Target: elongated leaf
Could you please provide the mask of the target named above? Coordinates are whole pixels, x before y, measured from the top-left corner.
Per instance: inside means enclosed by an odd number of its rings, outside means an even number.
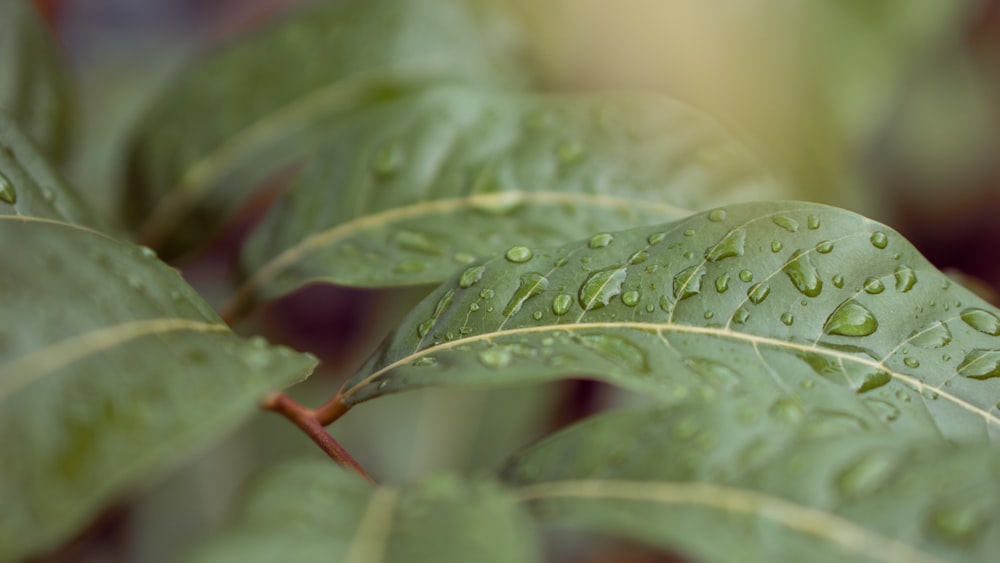
[[[553,250],[512,246],[504,257],[467,268],[428,297],[341,390],[339,399],[348,406],[385,393],[428,385],[513,383],[586,374],[672,402],[691,395],[768,389],[784,393],[801,388],[801,403],[850,412],[873,411],[899,427],[916,428],[961,440],[997,439],[1000,391],[1000,312],[951,282],[890,228],[844,210],[806,203],[758,203],[721,208],[666,225],[603,235]]]
[[[64,221],[85,226],[105,232],[111,232],[111,227],[93,213],[75,192],[68,187],[13,119],[0,110],[0,216],[15,215]]]
[[[65,157],[68,147],[71,109],[68,76],[54,47],[51,34],[30,1],[17,0],[0,2],[0,109],[12,115],[43,150],[57,161]]]
[[[145,243],[165,247],[171,253],[185,251],[198,242],[248,195],[258,180],[300,158],[331,131],[338,117],[354,109],[395,97],[412,86],[432,79],[493,84],[519,82],[511,69],[516,45],[509,27],[489,18],[482,3],[464,0],[420,0],[400,3],[392,0],[349,0],[318,4],[214,53],[179,78],[178,84],[164,92],[139,128],[131,158],[132,177],[126,212],[129,223],[140,230]]]
[[[307,375],[316,361],[282,348],[270,348],[262,339],[248,340],[237,337],[180,277],[148,251],[110,238],[87,228],[52,219],[0,215],[0,238],[5,244],[0,280],[5,302],[0,324],[0,561],[15,560],[47,548],[86,522],[109,500],[152,476],[228,430],[249,413],[267,390],[283,387]]]
[[[199,551],[193,560],[208,562],[269,562],[277,560],[318,560],[350,563],[401,562],[493,562],[527,563],[541,560],[527,515],[515,504],[507,493],[491,482],[467,482],[451,476],[439,476],[401,489],[388,487],[374,488],[328,463],[301,462],[280,467],[258,483],[231,529]]]
[[[515,95],[458,88],[438,88],[375,109],[342,126],[259,229],[245,251],[245,268],[253,274],[244,290],[270,299],[314,280],[350,285],[379,286],[439,282],[460,266],[481,257],[497,255],[512,237],[531,245],[557,245],[600,230],[613,230],[676,219],[716,204],[791,196],[790,191],[771,178],[747,150],[712,122],[683,105],[653,95]]]
[[[833,436],[822,417],[814,421],[818,426],[756,402],[724,400],[713,404],[619,412],[599,416],[550,438],[520,454],[508,469],[508,480],[523,486],[518,493],[542,519],[613,532],[654,543],[703,561],[993,561],[1000,544],[1000,488],[995,477],[1000,466],[1000,451],[979,446],[952,446],[935,440],[912,442],[888,434],[847,427]]]

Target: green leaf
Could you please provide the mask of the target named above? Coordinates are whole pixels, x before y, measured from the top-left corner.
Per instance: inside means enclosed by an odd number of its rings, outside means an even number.
[[[0,110],[0,216],[15,215],[70,222],[105,232],[113,230],[103,220],[96,216],[81,198],[70,189],[11,117]]]
[[[440,282],[459,267],[479,257],[497,256],[511,239],[533,246],[560,244],[600,230],[612,230],[672,220],[721,203],[787,197],[791,193],[772,178],[746,148],[711,121],[684,105],[653,95],[536,95],[497,93],[461,88],[435,88],[363,114],[340,127],[255,233],[244,254],[245,268],[253,273],[239,298],[273,298],[316,280],[347,285],[378,286]]]
[[[69,92],[69,78],[54,45],[51,33],[31,2],[22,0],[0,2],[0,109],[12,115],[42,149],[57,162],[66,156],[70,139],[71,107]]]
[[[571,376],[591,376],[671,403],[689,397],[753,390],[789,396],[792,408],[833,408],[857,417],[874,412],[898,428],[910,428],[959,440],[996,440],[1000,413],[1000,311],[948,280],[899,235],[887,227],[850,212],[808,203],[756,203],[730,206],[664,225],[602,235],[552,250],[512,246],[505,257],[475,265],[453,277],[417,307],[338,395],[347,406],[387,393],[423,386],[533,382]]]
[[[0,561],[17,560],[52,546],[92,518],[107,502],[144,482],[227,431],[252,412],[265,393],[304,378],[316,363],[313,358],[270,346],[262,339],[245,340],[235,335],[175,271],[156,259],[150,250],[119,241],[87,228],[50,218],[0,215],[0,238],[5,244],[0,284],[6,302],[0,321],[0,500]]]
[[[620,534],[659,545],[702,561],[993,561],[1000,545],[1000,487],[995,476],[1000,468],[1000,451],[982,446],[953,446],[937,440],[912,442],[883,432],[868,432],[846,425],[832,431],[826,416],[794,421],[754,400],[725,399],[706,405],[690,405],[617,412],[598,416],[551,437],[518,455],[507,470],[508,480],[523,487],[516,492],[544,520]]]
[[[164,248],[169,254],[183,252],[198,243],[246,198],[261,179],[301,159],[334,128],[339,118],[355,109],[394,98],[416,85],[435,80],[507,85],[521,81],[511,69],[516,58],[516,39],[509,26],[498,22],[482,3],[469,0],[421,0],[402,3],[390,0],[349,0],[332,3],[319,3],[213,53],[180,76],[175,86],[166,90],[139,126],[130,160],[132,179],[126,202],[127,219],[146,244]]]
[[[454,562],[524,563],[541,560],[529,519],[505,491],[490,481],[466,481],[450,476],[437,476],[403,488],[389,487],[372,488],[366,483],[327,462],[301,462],[287,464],[274,469],[257,483],[230,529],[202,548],[193,559],[206,562],[269,562],[277,560],[318,560],[350,563],[397,562]]]

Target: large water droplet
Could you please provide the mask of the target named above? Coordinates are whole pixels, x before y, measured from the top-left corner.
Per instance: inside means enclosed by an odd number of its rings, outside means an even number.
[[[716,209],[709,212],[708,217],[710,221],[716,222],[720,222],[726,219],[727,213],[724,209]]]
[[[628,261],[630,265],[636,265],[641,264],[647,261],[649,257],[649,253],[645,250],[639,250],[630,257]]]
[[[732,321],[737,324],[744,324],[749,318],[749,313],[745,308],[740,307],[732,316]]]
[[[888,244],[888,238],[885,232],[880,231],[876,231],[871,235],[870,240],[871,244],[875,247],[879,249],[885,249]]]
[[[750,288],[747,293],[749,300],[756,305],[761,303],[766,299],[770,292],[770,287],[765,283],[758,283]]]
[[[731,257],[743,256],[745,250],[746,232],[743,228],[728,232],[713,248],[706,251],[705,256],[707,260],[714,262]]]
[[[848,496],[863,495],[870,494],[887,482],[898,466],[896,457],[880,452],[874,452],[864,456],[861,460],[841,473],[836,480],[837,486],[841,493]]]
[[[513,246],[504,254],[507,260],[513,263],[523,263],[528,261],[533,257],[533,253],[530,248],[523,246]]]
[[[637,305],[640,299],[640,295],[638,291],[634,291],[625,292],[622,296],[622,301],[626,306],[633,307]]]
[[[614,239],[614,235],[610,233],[600,233],[592,237],[589,242],[589,246],[591,249],[595,249],[607,247]]]
[[[483,264],[482,265],[474,266],[467,269],[462,273],[459,279],[459,286],[464,289],[466,289],[477,283],[482,278],[486,268]]]
[[[514,293],[502,312],[504,316],[508,317],[519,311],[524,303],[529,299],[543,293],[548,287],[549,281],[544,275],[534,272],[529,272],[520,276],[520,283],[518,288]]]
[[[754,275],[752,271],[745,269],[739,272],[739,278],[744,282],[748,283],[753,281]]]
[[[909,292],[917,282],[917,278],[915,272],[910,268],[906,266],[900,266],[895,270],[894,275],[896,281],[895,286],[897,290],[903,293]]]
[[[780,317],[781,322],[787,326],[792,326],[794,323],[794,315],[789,312],[784,312]]]
[[[819,276],[818,271],[809,253],[798,249],[792,256],[791,260],[782,269],[799,292],[809,297],[817,297],[821,292],[823,287],[823,283]]]
[[[487,367],[494,368],[503,368],[511,363],[513,356],[509,349],[505,347],[494,347],[480,351],[478,355],[480,362]]]
[[[604,335],[590,335],[580,337],[581,343],[588,348],[593,350],[602,356],[616,363],[621,364],[632,370],[643,372],[648,371],[646,355],[638,346],[620,337]]]
[[[838,306],[825,322],[824,330],[827,334],[856,337],[872,335],[878,329],[878,321],[868,309],[853,299],[849,299]]]
[[[962,363],[958,368],[958,373],[963,376],[979,380],[984,380],[996,377],[1000,377],[1000,351],[994,350],[975,349],[967,355]]]
[[[699,294],[701,289],[701,282],[705,273],[705,269],[696,265],[685,269],[676,275],[673,280],[673,294],[676,300],[681,300]]]
[[[962,320],[968,325],[974,329],[985,334],[996,336],[1000,335],[1000,319],[994,314],[988,311],[977,308],[970,308],[961,313]]]
[[[566,314],[569,310],[572,304],[572,296],[565,294],[560,294],[553,300],[552,307],[553,313],[559,316]]]
[[[612,298],[620,294],[622,286],[628,274],[624,267],[612,267],[592,273],[580,288],[578,297],[581,305],[587,311],[603,307],[609,304]]]
[[[865,280],[864,285],[864,290],[868,293],[873,295],[882,293],[884,290],[884,286],[880,279],[872,277],[870,277]]]
[[[832,242],[828,241],[822,241],[817,244],[815,248],[818,253],[823,254],[828,254],[833,250],[834,246]]]
[[[818,216],[814,215],[809,215],[807,218],[807,225],[810,230],[817,230],[820,226],[820,220]]]
[[[776,225],[789,232],[797,232],[799,228],[799,223],[795,220],[789,217],[782,215],[777,215],[772,218],[772,222]]]
[[[912,345],[924,348],[940,348],[950,343],[952,339],[952,334],[946,325],[940,321],[934,321],[924,327],[913,332],[907,340]]]
[[[783,248],[783,244],[779,241],[774,239],[771,243],[770,247],[772,252],[776,253],[780,252]]]
[[[439,299],[435,306],[435,310],[429,319],[419,325],[417,331],[419,336],[422,338],[427,334],[442,314],[452,303],[455,293],[455,289],[450,289]]]
[[[839,274],[835,274],[832,279],[834,286],[838,288],[843,288],[845,280],[843,275]]]
[[[860,386],[857,389],[855,393],[862,394],[878,388],[882,387],[890,382],[892,378],[888,372],[881,370],[876,371],[865,374],[864,378]]]
[[[715,280],[715,286],[718,293],[724,293],[728,290],[729,286],[730,277],[728,273],[724,273]]]
[[[0,201],[12,205],[16,204],[17,200],[17,194],[14,185],[4,173],[0,173]]]
[[[648,244],[653,245],[657,244],[665,239],[668,234],[661,232],[659,233],[655,233],[648,236],[647,239]]]
[[[418,232],[405,230],[401,230],[393,235],[393,239],[399,247],[405,250],[433,256],[440,256],[444,254],[444,250],[438,245],[433,242],[426,234]]]

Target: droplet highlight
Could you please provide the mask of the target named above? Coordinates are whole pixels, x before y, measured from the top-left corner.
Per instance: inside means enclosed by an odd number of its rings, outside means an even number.
[[[627,276],[626,268],[620,267],[612,267],[592,273],[580,288],[578,297],[581,306],[587,311],[603,307],[609,304],[612,298],[620,294],[622,286]]]
[[[798,291],[804,295],[811,298],[816,297],[822,293],[823,283],[819,276],[818,271],[809,253],[798,249],[793,255],[791,259],[783,268],[784,272]]]
[[[826,334],[854,337],[869,336],[878,330],[878,322],[874,315],[865,307],[853,299],[849,299],[838,306],[825,322],[823,329]]]

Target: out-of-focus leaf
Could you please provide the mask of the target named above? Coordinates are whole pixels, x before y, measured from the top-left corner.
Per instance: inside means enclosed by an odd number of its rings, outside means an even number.
[[[375,109],[342,126],[255,233],[244,254],[244,265],[251,275],[239,299],[272,298],[316,280],[348,285],[379,286],[441,282],[457,268],[478,258],[498,255],[513,238],[533,246],[557,245],[602,230],[614,230],[672,220],[718,204],[765,199],[788,199],[792,191],[771,177],[747,149],[710,120],[681,104],[652,95],[532,95],[495,93],[459,88],[438,88]]]
[[[0,110],[0,215],[16,215],[70,222],[109,233],[110,227],[92,212],[85,202],[63,181],[11,117]]]
[[[349,0],[320,3],[212,54],[182,75],[174,86],[166,90],[139,126],[131,156],[131,178],[125,212],[130,225],[140,230],[140,239],[171,254],[188,250],[233,211],[263,176],[273,173],[299,159],[329,134],[338,118],[358,107],[380,103],[426,81],[455,81],[496,85],[520,83],[513,69],[517,42],[509,26],[496,20],[486,4],[470,0]]]
[[[544,520],[638,538],[705,561],[993,561],[1000,546],[1000,489],[996,477],[1000,464],[1000,453],[990,447],[949,445],[936,440],[910,442],[895,435],[850,428],[831,436],[823,417],[807,422],[755,402],[724,399],[712,404],[615,412],[596,417],[541,442],[517,456],[506,473],[511,483],[523,486],[517,493]]]
[[[31,2],[26,0],[0,1],[0,109],[12,115],[34,141],[54,160],[59,161],[66,156],[69,140],[69,129],[71,118],[68,76],[53,43],[51,34]]]
[[[236,336],[183,280],[150,251],[60,218],[81,212],[69,198],[50,200],[30,176],[31,164],[6,168],[15,157],[5,154],[2,179],[19,195],[15,204],[0,200],[0,208],[13,207],[16,214],[0,214],[0,240],[5,241],[0,287],[6,299],[0,325],[0,561],[16,560],[49,548],[89,520],[110,500],[144,481],[225,432],[254,410],[255,403],[269,390],[284,387],[308,375],[316,361],[285,348],[270,348],[263,339],[246,340]],[[38,211],[38,216],[23,216],[26,211]],[[42,183],[56,191],[59,185]]]
[[[448,562],[529,563],[542,560],[529,518],[504,490],[489,481],[466,481],[450,476],[437,476],[403,488],[383,487],[375,488],[327,462],[301,462],[281,466],[259,481],[230,530],[203,547],[192,559],[201,562],[269,562],[279,560],[341,561],[346,563],[393,562]]]
[[[809,203],[754,203],[718,209],[665,225],[604,234],[556,249],[533,249],[515,244],[501,258],[468,267],[426,298],[339,393],[338,400],[347,406],[390,392],[431,385],[504,384],[582,375],[595,377],[670,402],[693,396],[767,390],[782,394],[803,390],[781,403],[785,409],[833,409],[862,419],[873,412],[896,427],[963,440],[996,440],[1000,435],[1000,311],[950,281],[922,257],[904,238],[885,226],[847,211]]]

